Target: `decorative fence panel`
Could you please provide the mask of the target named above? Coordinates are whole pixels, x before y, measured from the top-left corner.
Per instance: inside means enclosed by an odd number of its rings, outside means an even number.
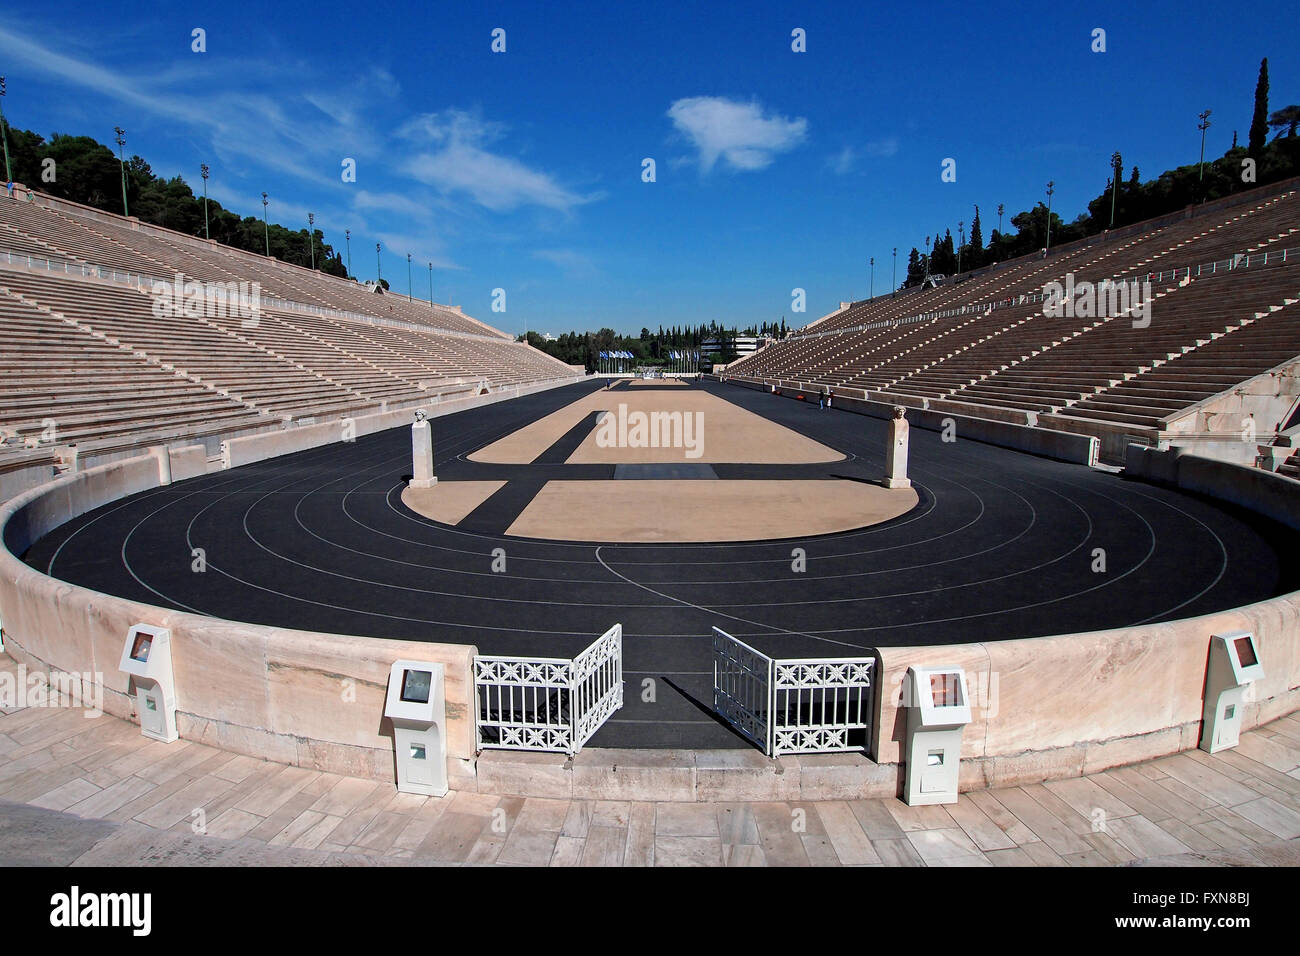
[[[575,755],[612,713],[623,705],[621,624],[616,624],[574,659],[520,658],[501,656],[475,656],[474,663],[477,736],[479,748],[562,752]]]
[[[759,746],[769,756],[798,753],[867,751],[873,700],[874,658],[772,659],[716,627],[713,632],[715,710],[742,735]]]
[[[613,713],[623,706],[623,698],[621,624],[617,624],[573,660],[572,687],[574,720],[572,732],[573,752],[579,750]]]
[[[755,743],[766,753],[771,753],[771,730],[769,718],[771,713],[773,660],[716,627],[713,632],[714,709],[743,736]]]
[[[867,751],[869,726],[872,709],[872,677],[874,658],[842,658],[819,660],[774,660],[772,754],[859,751]]]

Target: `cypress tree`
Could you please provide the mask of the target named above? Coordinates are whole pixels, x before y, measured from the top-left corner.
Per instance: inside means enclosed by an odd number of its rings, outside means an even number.
[[[1269,85],[1267,56],[1261,62],[1255,93],[1253,117],[1249,132],[1248,151],[1253,157],[1258,157],[1264,148],[1268,129],[1268,95]]]

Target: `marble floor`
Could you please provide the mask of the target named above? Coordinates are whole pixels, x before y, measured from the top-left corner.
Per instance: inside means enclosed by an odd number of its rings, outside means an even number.
[[[897,800],[725,803],[623,802],[505,797],[465,792],[430,798],[397,793],[393,785],[280,765],[182,740],[169,745],[143,739],[136,726],[109,716],[87,718],[81,710],[33,707],[0,711],[0,865],[238,865],[927,866],[1300,865],[1300,715],[1292,715],[1245,734],[1238,748],[1214,755],[1193,751],[1081,778],[964,794],[955,806],[911,808]],[[0,671],[16,671],[14,661],[0,654]]]

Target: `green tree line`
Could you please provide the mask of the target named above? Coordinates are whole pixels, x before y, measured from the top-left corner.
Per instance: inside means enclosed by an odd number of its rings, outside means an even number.
[[[594,332],[570,331],[548,341],[536,332],[527,332],[527,343],[568,364],[585,366],[590,370],[596,369],[600,352],[618,350],[631,352],[634,364],[649,366],[672,365],[670,354],[674,351],[697,351],[707,342],[717,342],[716,361],[729,362],[736,358],[735,340],[738,335],[784,338],[789,330],[783,317],[779,322],[765,322],[742,329],[724,327],[714,321],[696,326],[659,327],[657,333],[643,327],[639,336],[622,335],[607,327]]]
[[[106,146],[91,137],[54,133],[48,140],[33,131],[7,127],[7,136],[14,180],[51,195],[122,215],[122,175],[118,157]],[[203,196],[196,196],[181,176],[166,179],[155,174],[146,160],[134,154],[125,161],[127,210],[142,221],[199,237],[204,237]],[[310,268],[313,259],[308,229],[295,230],[251,216],[242,217],[209,198],[208,215],[211,238],[223,244],[258,254],[266,254],[268,239],[271,255],[285,262]],[[316,268],[331,275],[346,276],[347,270],[341,256],[325,240],[321,229],[313,229]]]

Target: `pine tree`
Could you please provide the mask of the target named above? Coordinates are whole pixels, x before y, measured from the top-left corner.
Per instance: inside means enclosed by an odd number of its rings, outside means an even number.
[[[971,229],[969,243],[970,268],[975,268],[982,264],[984,253],[982,232],[978,205],[975,205],[975,214],[971,224]]]
[[[1300,125],[1300,106],[1291,105],[1274,112],[1269,119],[1269,126],[1278,131],[1279,138],[1283,130],[1287,131],[1287,138],[1294,138],[1297,134],[1297,129]]]
[[[1249,132],[1248,151],[1250,155],[1258,158],[1264,147],[1268,130],[1268,97],[1269,85],[1267,56],[1261,62],[1255,93],[1253,117]]]

